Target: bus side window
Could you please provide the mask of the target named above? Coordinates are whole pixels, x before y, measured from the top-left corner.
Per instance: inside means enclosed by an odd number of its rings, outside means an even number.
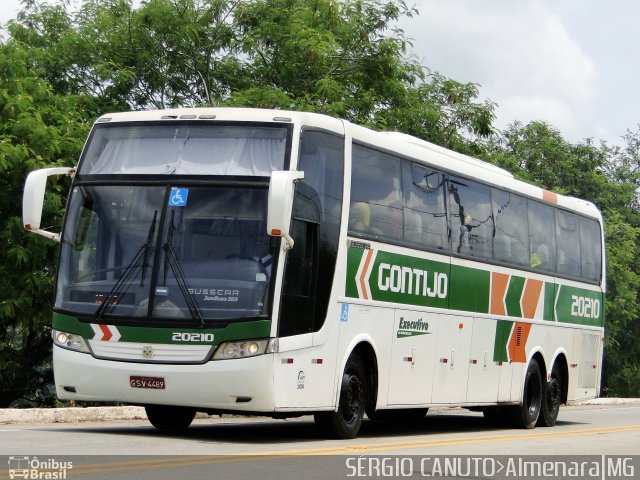
[[[403,238],[403,200],[401,168],[400,159],[378,151],[358,145],[353,145],[353,163],[351,193],[351,206],[349,224],[351,232],[372,236],[381,239],[398,240]]]
[[[424,247],[445,250],[449,250],[448,239],[448,228],[447,215],[444,192],[444,175],[437,171],[414,163],[406,164],[405,170],[407,181],[405,185],[406,198],[405,217],[405,241]]]
[[[286,312],[280,320],[279,336],[286,336],[312,332],[315,313],[315,302],[313,298],[316,260],[317,225],[306,221],[293,218],[291,225],[291,235],[295,243],[294,248],[288,251],[285,272],[282,302],[283,302],[282,311]]]
[[[556,269],[556,240],[555,227],[554,208],[548,205],[532,200],[528,200],[528,206],[529,240],[530,266],[536,269],[554,273]]]
[[[577,215],[568,212],[557,210],[556,215],[557,253],[557,273],[577,277],[581,275],[580,234]]]
[[[601,233],[600,227],[597,221],[585,218],[580,218],[580,226],[582,275],[585,280],[595,282],[599,282],[601,278],[602,262]]]
[[[492,258],[493,228],[493,220],[490,187],[458,177],[450,176],[449,181],[449,196],[453,249],[457,253],[476,257],[487,258]]]
[[[308,130],[302,134],[298,169],[305,172],[304,179],[296,185],[293,209],[292,230],[291,234],[295,242],[293,249],[288,251],[284,274],[284,283],[278,333],[281,337],[318,331],[323,325],[326,318],[336,264],[341,215],[344,166],[344,139],[324,132]]]
[[[493,242],[493,255],[496,260],[521,266],[529,266],[528,236],[527,203],[523,197],[508,192],[493,188],[492,191],[493,213],[495,221],[495,234]]]

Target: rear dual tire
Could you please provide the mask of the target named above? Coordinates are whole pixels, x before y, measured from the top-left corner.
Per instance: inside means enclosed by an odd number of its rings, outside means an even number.
[[[531,429],[535,427],[541,413],[543,402],[543,381],[539,365],[536,360],[532,360],[527,369],[525,376],[523,395],[523,401],[521,405],[505,407],[505,411],[508,417],[509,423],[513,426],[517,428]]]
[[[548,382],[544,380],[538,362],[533,360],[528,367],[525,380],[522,405],[514,406],[489,406],[482,409],[487,424],[496,427],[509,426],[530,429],[536,426],[551,427],[556,423],[562,399],[564,380],[560,369],[556,363],[553,368]]]
[[[561,403],[564,384],[564,380],[561,371],[557,364],[555,364],[552,369],[549,381],[544,383],[544,387],[541,412],[537,424],[538,426],[551,427],[556,424],[557,419]]]

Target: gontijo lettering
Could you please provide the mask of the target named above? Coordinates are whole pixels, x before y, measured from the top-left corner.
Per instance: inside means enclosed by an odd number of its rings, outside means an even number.
[[[378,273],[378,288],[382,291],[391,291],[397,293],[404,293],[426,297],[437,297],[442,299],[446,298],[448,291],[448,277],[446,273],[438,272],[431,272],[424,270],[404,266],[392,265],[385,263],[380,263]]]

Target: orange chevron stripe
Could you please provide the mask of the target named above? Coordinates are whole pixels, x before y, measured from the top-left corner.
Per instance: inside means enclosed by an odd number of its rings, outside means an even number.
[[[369,249],[367,252],[365,262],[360,276],[359,281],[364,299],[369,300],[368,296],[367,291],[365,279],[373,253],[373,249]]]
[[[510,275],[496,272],[492,272],[491,285],[490,314],[497,315],[506,315],[504,300],[510,279]]]
[[[520,363],[526,363],[526,344],[532,325],[528,323],[523,323],[517,322],[514,327],[508,346],[509,358],[511,362]]]
[[[103,334],[103,336],[100,341],[108,341],[112,338],[113,334],[109,328],[109,325],[100,324],[98,325]]]
[[[525,286],[521,300],[523,317],[526,318],[531,319],[535,318],[535,314],[542,290],[543,282],[539,280],[528,279]]]
[[[543,190],[543,200],[553,204],[557,204],[558,202],[558,196],[556,193],[545,190]]]

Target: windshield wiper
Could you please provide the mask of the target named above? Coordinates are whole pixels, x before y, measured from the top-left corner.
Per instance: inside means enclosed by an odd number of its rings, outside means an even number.
[[[155,210],[153,219],[148,233],[147,242],[142,247],[144,250],[142,270],[141,280],[140,285],[142,288],[144,285],[144,280],[146,275],[146,271],[148,266],[148,253],[150,249],[152,240],[153,240],[153,235],[155,231],[156,220],[157,214],[157,210]]]
[[[137,268],[142,264],[141,286],[143,286],[146,269],[148,265],[148,255],[155,231],[157,215],[156,209],[149,230],[147,240],[138,250],[131,261],[105,298],[97,310],[93,320],[100,322],[106,313],[108,309],[128,287],[128,282],[131,277]]]
[[[165,269],[164,282],[166,287],[167,264],[170,267],[193,319],[198,320],[202,328],[206,326],[201,312],[196,302],[189,292],[189,288],[185,274],[177,257],[172,243],[174,227],[174,218],[175,210],[172,210],[167,236],[167,242],[162,245],[165,252]]]

